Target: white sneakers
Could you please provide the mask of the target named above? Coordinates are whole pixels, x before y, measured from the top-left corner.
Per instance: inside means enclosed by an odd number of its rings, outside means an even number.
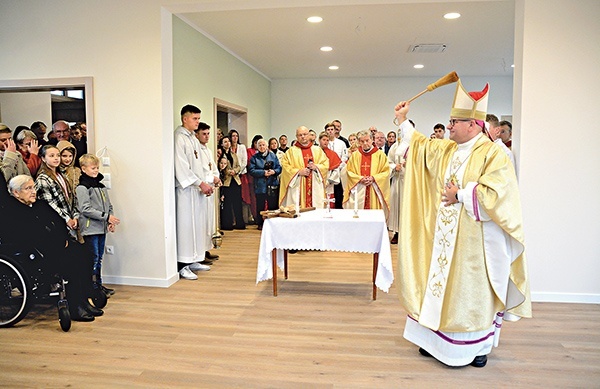
[[[189,264],[187,267],[192,271],[206,271],[210,270],[210,266],[202,264],[198,262],[196,262]]]
[[[206,271],[210,270],[210,266],[206,265],[196,262],[194,262],[184,267],[179,271],[180,277],[181,278],[191,280],[198,280],[198,276],[193,272],[200,271]]]
[[[191,271],[189,265],[184,267],[179,271],[180,277],[181,278],[191,280],[197,280],[198,278],[196,274]]]

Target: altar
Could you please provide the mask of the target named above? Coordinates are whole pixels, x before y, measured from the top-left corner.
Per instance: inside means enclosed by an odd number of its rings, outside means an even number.
[[[277,296],[277,266],[283,271],[286,279],[288,278],[287,270],[288,250],[314,250],[368,253],[373,254],[373,300],[376,300],[376,288],[388,293],[390,287],[394,280],[389,239],[384,212],[380,210],[358,210],[356,218],[354,210],[338,209],[317,209],[312,211],[301,213],[299,217],[293,218],[284,218],[278,217],[266,219],[263,226],[258,256],[257,276],[256,283],[273,278],[273,295]]]

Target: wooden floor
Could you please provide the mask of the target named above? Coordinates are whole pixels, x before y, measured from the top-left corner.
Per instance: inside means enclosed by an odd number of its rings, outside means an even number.
[[[259,233],[253,225],[247,231],[226,232],[222,249],[212,252],[222,255],[209,272],[200,273],[197,281],[181,280],[168,289],[122,286],[115,286],[117,294],[109,300],[105,315],[92,323],[74,323],[70,333],[60,331],[54,307],[39,306],[14,328],[0,330],[0,387],[90,387],[305,388],[371,388],[508,387],[571,388],[600,387],[600,305],[534,303],[534,319],[504,324],[499,348],[494,349],[485,368],[448,368],[432,359],[419,356],[416,347],[402,338],[405,315],[399,304],[395,285],[388,294],[379,291],[377,301],[371,301],[371,255],[319,252],[301,252],[290,256],[290,280],[280,277],[278,297],[273,297],[271,281],[255,284]],[[398,246],[393,246],[394,259]]]

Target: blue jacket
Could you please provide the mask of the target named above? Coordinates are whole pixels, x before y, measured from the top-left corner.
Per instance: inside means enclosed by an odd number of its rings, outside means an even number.
[[[282,169],[278,159],[273,152],[269,151],[265,158],[259,151],[251,157],[248,170],[250,175],[254,176],[254,186],[256,194],[263,194],[267,193],[267,186],[279,186],[279,176],[281,173]],[[277,174],[266,178],[265,175],[265,164],[270,160],[273,164],[272,168]]]

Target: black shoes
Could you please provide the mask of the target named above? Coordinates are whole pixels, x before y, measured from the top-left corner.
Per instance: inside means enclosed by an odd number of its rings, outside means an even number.
[[[211,260],[217,260],[219,259],[219,255],[214,255],[212,254],[208,251],[206,251],[205,254],[205,258]]]
[[[390,242],[392,244],[398,244],[398,233],[395,233]]]
[[[104,312],[104,311],[100,309],[95,307],[88,302],[86,302],[83,307],[86,312],[95,317],[102,316]]]
[[[93,315],[86,311],[86,309],[81,306],[78,306],[70,312],[71,320],[75,321],[84,322],[90,322],[95,320],[95,318]]]
[[[115,290],[113,289],[108,288],[102,285],[100,285],[100,289],[104,292],[107,297],[108,298],[113,295],[115,294]]]
[[[482,355],[474,358],[470,365],[475,367],[480,368],[484,367],[487,363],[487,355]]]
[[[474,367],[480,368],[484,367],[487,363],[487,355],[482,355],[480,356],[476,356],[472,362],[469,364]],[[424,356],[427,357],[433,357],[431,354],[424,349],[423,348],[419,348],[419,353]]]

